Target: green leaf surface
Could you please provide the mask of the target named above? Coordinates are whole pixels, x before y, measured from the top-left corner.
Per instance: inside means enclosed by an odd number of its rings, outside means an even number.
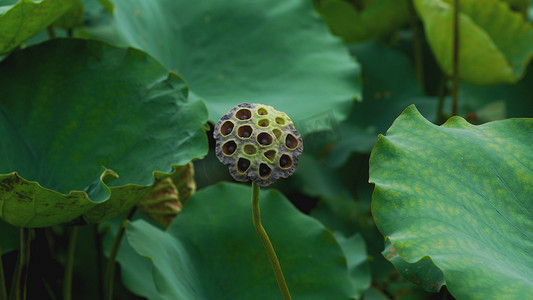
[[[371,282],[370,267],[369,269],[368,258],[366,248],[366,244],[363,238],[360,234],[356,234],[350,237],[346,238],[340,234],[335,234],[336,237],[347,258],[349,272],[354,286],[356,290],[356,297],[359,299],[364,291],[366,291],[370,286]]]
[[[209,111],[209,120],[216,121],[236,104],[247,101],[266,104],[287,113],[296,123],[311,116],[333,110],[338,119],[345,118],[354,99],[360,99],[359,67],[349,55],[343,44],[329,33],[326,26],[314,10],[310,1],[292,0],[283,1],[265,0],[251,2],[246,0],[230,1],[210,0],[206,1],[162,0],[147,1],[141,0],[115,0],[116,11],[108,26],[96,21],[87,30],[98,38],[103,38],[116,43],[142,49],[155,57],[171,70],[177,71],[186,79],[194,95],[205,100]]]
[[[141,220],[129,223],[126,233],[130,245],[141,255],[151,259],[153,266],[153,278],[159,294],[165,299],[276,299],[281,297],[271,266],[264,249],[253,227],[251,217],[251,190],[249,186],[222,183],[197,192],[166,232]],[[289,288],[294,299],[352,299],[354,295],[354,288],[351,283],[345,256],[332,234],[317,221],[301,213],[288,202],[279,192],[271,190],[261,192],[261,211],[263,223],[275,248]]]
[[[22,0],[11,6],[0,6],[0,55],[10,51],[26,40],[44,29],[70,9],[77,0],[44,0],[37,2],[30,0]]]
[[[480,86],[469,84],[460,84],[460,99],[464,99],[462,107],[460,106],[461,111],[465,113],[480,109],[489,105],[500,102],[504,102],[504,118],[517,117],[533,117],[533,91],[530,86],[533,86],[533,64],[529,64],[525,77],[521,79],[518,83],[512,85]],[[475,121],[483,121],[477,114],[473,117]]]
[[[20,229],[13,226],[0,219],[0,248],[1,246],[0,256],[11,251],[18,249],[20,241]]]
[[[415,263],[409,263],[403,260],[388,239],[385,245],[385,249],[382,253],[385,258],[393,264],[398,272],[404,277],[410,281],[421,286],[427,291],[437,293],[445,283],[442,271],[436,267],[430,259],[424,258]]]
[[[120,266],[120,276],[122,283],[126,286],[128,290],[137,295],[152,300],[159,300],[163,299],[158,293],[153,280],[152,269],[152,263],[148,260],[137,253],[130,245],[126,237],[121,240],[120,248],[116,259]],[[124,216],[122,215],[106,221],[99,225],[99,230],[103,235],[104,254],[108,257],[117,232]],[[152,223],[156,226],[160,226],[158,224],[144,216],[138,211],[133,215],[132,220],[136,220],[141,219],[147,222]]]
[[[377,39],[391,34],[402,26],[407,22],[409,16],[407,0],[368,0],[358,1],[336,0],[315,0],[315,7],[327,23],[332,33],[342,38],[345,43],[358,43],[373,39]]]
[[[503,0],[503,1],[508,3],[511,9],[512,9],[521,13],[527,21],[527,16],[528,10],[530,6],[530,0]]]
[[[115,10],[115,7],[112,1],[110,0],[98,0],[98,1],[100,4],[108,13],[113,14]]]
[[[416,79],[412,61],[406,54],[396,49],[388,47],[379,42],[369,42],[350,47],[351,51],[361,61],[363,79],[365,86],[363,95],[364,101],[355,104],[347,120],[339,124],[339,140],[332,149],[327,160],[332,167],[340,167],[346,162],[351,153],[369,153],[377,140],[378,134],[386,131],[398,115],[410,104],[416,104],[425,117],[434,120],[437,109],[437,99],[424,96]]]
[[[56,39],[12,54],[0,63],[0,89],[2,93],[0,105],[0,156],[0,216],[15,226],[40,227],[63,223],[85,214],[85,221],[97,222],[117,214],[131,206],[148,192],[154,180],[153,171],[169,172],[173,164],[184,164],[194,158],[204,156],[207,150],[206,136],[202,128],[208,116],[203,102],[187,100],[187,87],[183,80],[174,73],[170,73],[155,60],[139,50],[114,47],[99,41],[68,39]]]
[[[441,126],[434,125],[422,117],[414,106],[410,106],[399,116],[385,136],[381,136],[371,154],[370,165],[370,182],[375,183],[372,204],[372,211],[377,227],[390,241],[401,258],[410,263],[415,263],[427,257],[442,271],[450,293],[460,299],[475,296],[481,299],[517,299],[529,297],[533,291],[533,217],[533,204],[530,200],[533,192],[533,119],[511,119],[474,126],[459,117],[453,117]]]
[[[523,76],[524,70],[533,56],[533,27],[517,12],[513,12],[507,3],[497,0],[462,0],[460,4],[460,32],[459,75],[461,80],[474,84],[485,84],[514,83]],[[448,75],[452,75],[453,55],[453,25],[453,5],[451,0],[414,0],[417,10],[423,21],[427,39],[438,62],[444,72]]]
[[[83,26],[84,8],[83,4],[80,0],[76,0],[74,4],[58,19],[52,24],[52,26],[61,28],[66,29],[70,29]]]

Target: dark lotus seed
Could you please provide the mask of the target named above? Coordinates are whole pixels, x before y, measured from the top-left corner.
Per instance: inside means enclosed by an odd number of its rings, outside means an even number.
[[[249,131],[245,131],[242,133],[242,137],[245,138],[249,137],[250,136],[250,132]]]
[[[273,150],[268,150],[270,151],[266,151],[264,154],[265,157],[271,161],[274,159],[276,152]]]
[[[280,158],[280,167],[283,168],[288,168],[292,166],[292,159],[287,154],[283,154]]]
[[[265,164],[261,164],[259,169],[259,173],[261,177],[266,177],[271,174],[271,169],[266,165]]]
[[[236,116],[239,120],[246,120],[251,118],[251,114],[250,110],[246,109],[240,109],[242,110],[237,111]]]
[[[237,167],[239,171],[244,173],[249,167],[250,165],[250,161],[248,160],[243,158],[239,158],[238,162]]]
[[[257,137],[257,142],[263,146],[266,146],[271,144],[272,142],[272,138],[268,133],[264,132],[261,132]]]
[[[237,146],[235,142],[231,140],[227,142],[222,146],[222,151],[227,155],[232,155],[236,150]]]
[[[293,150],[298,146],[298,142],[295,136],[291,134],[289,134],[286,136],[286,140],[285,143],[287,147],[288,148],[292,150]]]

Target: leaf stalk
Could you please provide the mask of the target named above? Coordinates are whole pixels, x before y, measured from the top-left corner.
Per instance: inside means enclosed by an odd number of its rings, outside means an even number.
[[[105,292],[104,299],[109,300],[113,300],[113,289],[114,275],[116,259],[120,246],[123,237],[125,232],[126,227],[136,210],[136,207],[133,207],[123,219],[115,237],[111,250],[104,277],[104,288]]]
[[[453,63],[452,86],[452,115],[458,115],[458,101],[459,79],[459,46],[460,48],[459,39],[459,0],[454,0],[453,17]]]
[[[31,236],[31,232],[29,228],[20,228],[20,241],[19,258],[18,269],[16,273],[15,294],[15,300],[25,300],[27,297],[27,289],[28,271],[30,259],[30,250]]]
[[[422,89],[425,93],[425,82],[424,73],[423,60],[422,35],[419,27],[417,23],[418,17],[414,5],[413,0],[408,0],[409,19],[409,23],[413,34],[413,44],[412,44],[414,55],[414,60],[416,76],[421,86]]]
[[[63,300],[72,300],[72,281],[73,269],[75,253],[76,244],[79,226],[74,226],[72,229],[69,241],[68,252],[65,268],[64,278],[63,283]]]
[[[2,254],[1,245],[0,248],[0,300],[7,300],[7,290],[5,282],[4,270],[3,267]]]

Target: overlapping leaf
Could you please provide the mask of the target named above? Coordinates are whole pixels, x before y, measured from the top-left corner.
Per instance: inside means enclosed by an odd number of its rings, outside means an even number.
[[[216,121],[231,108],[237,104],[245,101],[268,104],[290,115],[296,123],[316,114],[333,111],[338,119],[346,117],[353,100],[360,97],[360,85],[357,65],[340,41],[331,36],[323,22],[314,10],[311,1],[290,0],[282,1],[272,0],[250,1],[246,0],[230,1],[209,0],[200,2],[179,0],[160,0],[154,1],[134,0],[115,0],[116,11],[109,25],[90,21],[91,27],[87,30],[95,36],[123,45],[133,46],[144,50],[158,59],[168,68],[179,72],[189,84],[193,94],[205,100],[209,111],[209,120]]]
[[[385,249],[382,253],[385,258],[393,264],[398,272],[405,278],[414,283],[419,285],[427,291],[434,292],[439,292],[442,286],[445,284],[442,271],[435,266],[430,259],[424,258],[415,263],[409,263],[403,260],[388,239],[385,245]]]
[[[411,105],[394,123],[385,136],[381,136],[372,152],[370,163],[370,181],[375,183],[372,208],[375,221],[379,229],[390,241],[402,259],[412,264],[428,256],[443,273],[449,291],[457,298],[474,296],[485,299],[513,299],[526,298],[533,293],[533,234],[533,204],[530,200],[533,192],[533,119],[512,119],[491,122],[478,126],[471,125],[459,117],[453,117],[440,127],[430,123],[419,114],[415,107]]]
[[[459,29],[460,33],[459,74],[460,78],[466,82],[478,84],[514,83],[523,76],[524,70],[533,56],[533,28],[520,13],[512,11],[508,4],[498,0],[461,0],[460,5],[460,12]],[[445,73],[451,76],[453,61],[453,5],[451,0],[415,0],[416,7],[424,23],[426,36],[436,58]]]
[[[13,225],[32,227],[48,226],[69,221],[84,214],[86,221],[99,221],[117,214],[131,206],[148,192],[153,181],[153,171],[170,171],[173,164],[185,164],[193,158],[206,155],[206,138],[202,127],[207,118],[205,106],[201,101],[187,101],[187,85],[176,74],[170,73],[156,61],[141,51],[114,47],[99,41],[68,39],[57,39],[15,53],[0,63],[0,88],[2,92],[0,106],[0,153],[3,158],[0,163],[0,216]]]
[[[408,2],[405,0],[368,0],[358,1],[336,0],[315,0],[316,9],[326,21],[332,33],[342,38],[345,43],[356,43],[379,38],[392,33],[406,23],[409,15],[408,8]]]
[[[247,186],[231,184],[219,184],[197,192],[191,199],[184,210],[165,232],[141,220],[128,224],[126,235],[131,246],[141,255],[149,258],[153,265],[153,278],[159,295],[164,299],[211,299],[216,298],[239,299],[276,299],[281,297],[266,253],[252,225],[251,214],[251,189]],[[292,206],[286,198],[276,191],[266,191],[261,193],[261,206],[263,223],[270,237],[283,269],[289,288],[294,299],[350,299],[354,297],[355,290],[351,283],[344,254],[332,234],[317,221],[301,213]]]
[[[7,53],[32,36],[41,31],[69,10],[76,1],[74,0],[44,0],[37,2],[30,0],[22,0],[15,4],[10,6],[0,6],[0,54]]]
[[[407,106],[414,103],[428,119],[434,119],[437,108],[437,99],[424,96],[415,76],[413,64],[409,57],[397,49],[390,48],[378,42],[370,42],[351,47],[352,52],[360,59],[363,70],[363,75],[365,86],[363,96],[365,101],[355,104],[348,119],[339,125],[339,137],[328,158],[329,164],[336,167],[343,165],[352,153],[369,153],[377,140],[378,133],[385,131],[392,123],[398,114]]]
[[[366,244],[363,238],[360,234],[356,234],[350,237],[346,238],[341,234],[337,234],[336,237],[347,258],[348,266],[351,278],[356,291],[356,297],[359,299],[364,291],[365,291],[370,287],[371,281],[371,277],[366,248]]]

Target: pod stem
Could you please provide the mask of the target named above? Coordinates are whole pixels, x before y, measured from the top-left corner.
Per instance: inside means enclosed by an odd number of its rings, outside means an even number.
[[[269,258],[280,290],[284,300],[292,300],[289,290],[287,285],[278,259],[271,242],[264,228],[261,223],[259,200],[260,187],[256,183],[252,182],[252,204],[253,224],[255,229],[261,240]]]

